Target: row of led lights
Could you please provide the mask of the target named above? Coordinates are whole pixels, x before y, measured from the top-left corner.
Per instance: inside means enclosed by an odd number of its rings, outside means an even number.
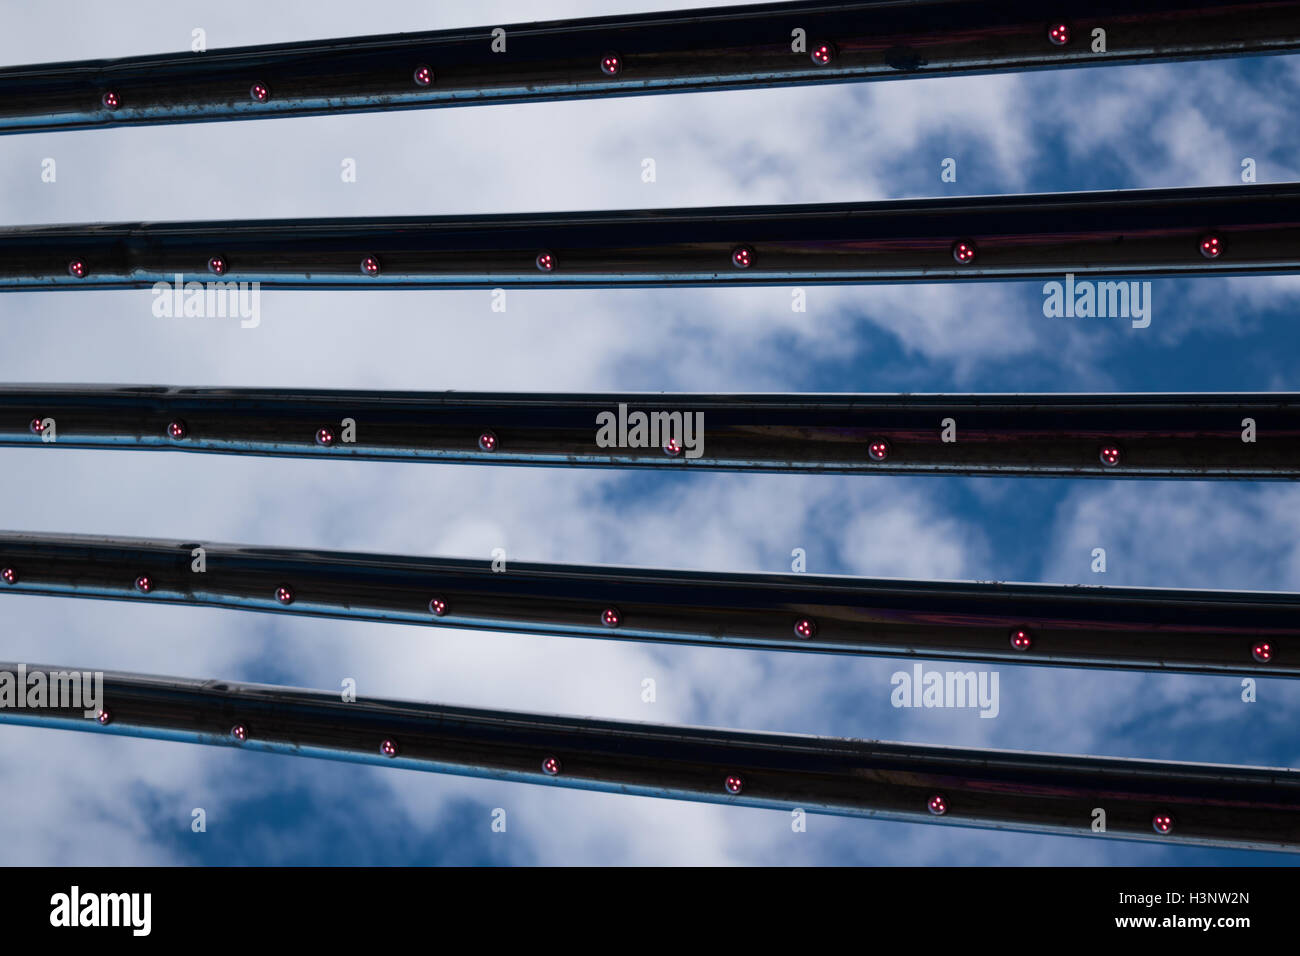
[[[975,242],[961,239],[952,245],[952,255],[956,262],[965,265],[974,262],[977,252]],[[749,246],[739,246],[731,253],[731,264],[738,269],[748,269],[754,264],[755,256],[753,248]],[[1218,259],[1222,253],[1223,244],[1219,236],[1202,237],[1199,244],[1200,253],[1207,259]],[[534,258],[537,269],[547,274],[557,269],[557,259],[551,252],[542,251]],[[372,277],[380,276],[382,269],[377,257],[367,255],[360,260],[360,274]],[[208,261],[207,268],[212,275],[223,276],[229,272],[229,262],[222,256],[213,256]],[[85,278],[91,274],[85,259],[75,258],[68,263],[68,273],[76,278]]]
[[[723,782],[724,791],[732,796],[740,795],[744,790],[744,778],[738,774],[732,773],[725,776]],[[938,816],[946,815],[950,809],[945,795],[936,794],[927,799],[927,808],[931,814]],[[1170,814],[1161,812],[1153,816],[1152,824],[1157,833],[1168,834],[1173,830],[1173,819]],[[556,756],[546,756],[541,763],[542,771],[549,776],[560,776],[562,769],[561,761]],[[379,751],[384,757],[395,758],[400,753],[396,740],[384,737],[379,746]],[[237,723],[230,729],[230,738],[241,744],[250,739],[247,724]],[[95,716],[100,725],[108,725],[112,720],[111,711],[102,707]]]
[[[1034,642],[1030,632],[1022,627],[1009,631],[1009,642],[1015,650],[1028,652],[1032,647]],[[817,633],[817,622],[812,618],[804,617],[796,620],[793,626],[795,636],[804,640],[811,640]],[[623,623],[623,613],[616,607],[607,607],[601,613],[599,619],[601,624],[612,629],[620,627]],[[1257,641],[1252,648],[1252,656],[1258,663],[1269,663],[1273,655],[1271,641]],[[435,617],[445,617],[450,607],[443,598],[436,597],[429,600],[428,611]],[[274,598],[279,604],[287,606],[292,604],[295,596],[293,591],[287,584],[276,587]],[[141,574],[134,579],[134,588],[141,593],[148,594],[154,590],[154,582],[148,574]],[[20,579],[17,570],[12,567],[4,567],[0,572],[0,579],[7,585],[16,585]]]
[[[867,451],[871,460],[880,462],[890,458],[891,448],[887,440],[875,439],[868,444]],[[1112,467],[1118,465],[1122,456],[1119,446],[1108,444],[1099,449],[1099,458],[1103,464]],[[183,441],[189,437],[189,428],[185,421],[176,418],[167,425],[166,433],[172,440]],[[479,434],[477,443],[480,450],[490,453],[499,449],[499,439],[493,431],[485,430]],[[334,446],[339,439],[336,430],[329,426],[322,426],[315,433],[316,444],[326,447]],[[663,444],[662,451],[671,457],[679,456],[684,447],[676,437],[671,437]],[[38,417],[30,420],[29,429],[35,435],[42,435],[45,429],[44,419]]]
[[[819,66],[826,66],[833,62],[838,56],[836,45],[830,42],[821,42],[814,45],[809,52],[810,59]],[[617,76],[623,71],[623,59],[618,53],[610,52],[602,56],[599,61],[600,72],[608,76]],[[1056,23],[1048,26],[1047,37],[1054,46],[1065,46],[1071,41],[1071,31],[1068,24]],[[434,84],[435,78],[434,70],[426,64],[419,64],[412,71],[412,80],[417,87],[426,88]],[[268,84],[256,82],[249,87],[249,98],[256,103],[268,103],[272,97]],[[101,104],[106,110],[115,111],[124,105],[118,91],[110,90],[102,93]]]

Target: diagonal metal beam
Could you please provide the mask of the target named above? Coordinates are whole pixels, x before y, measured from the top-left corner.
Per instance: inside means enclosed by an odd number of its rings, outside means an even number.
[[[419,217],[25,226],[0,229],[0,290],[153,288],[155,315],[183,315],[191,298],[210,315],[220,306],[234,310],[232,281],[290,288],[439,288],[751,285],[1049,278],[1059,280],[1062,310],[1074,307],[1072,275],[1270,274],[1300,272],[1300,184],[1260,184],[1228,187],[1090,192],[831,204]],[[1108,308],[1132,308],[1128,285],[1098,291]],[[214,285],[187,291],[183,283],[205,279]]]
[[[341,701],[338,694],[264,685],[105,673],[101,706],[89,716],[79,707],[20,708],[0,704],[0,722],[126,735],[635,795],[904,821],[1152,842],[1294,852],[1300,849],[1300,771],[1292,770],[959,748],[672,726],[463,708],[383,699]],[[68,668],[0,663],[12,679],[40,674],[50,688]],[[1105,830],[1094,831],[1097,807],[1105,811]]]
[[[316,41],[115,59],[21,66],[0,70],[0,133],[327,114],[986,73],[1291,52],[1300,47],[1300,3],[1229,0],[1059,0],[1047,7],[1037,0],[916,0],[912,2],[820,2],[775,3]]]
[[[793,574],[728,573],[510,562],[502,574],[487,560],[445,559],[158,540],[0,532],[0,594],[100,598],[538,634],[671,644],[1188,672],[1300,677],[1300,594],[1284,593],[915,581]]]
[[[355,460],[392,460],[417,462],[871,474],[951,474],[1150,478],[1300,479],[1300,395],[1291,393],[1225,394],[888,395],[623,393],[613,394],[414,392],[142,386],[0,386],[0,446],[163,450]]]

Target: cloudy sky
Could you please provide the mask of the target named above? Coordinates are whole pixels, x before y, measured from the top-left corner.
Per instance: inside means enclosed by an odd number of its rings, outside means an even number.
[[[1300,59],[1276,58],[761,91],[0,137],[3,223],[461,213],[829,201],[1240,183],[1243,158],[1256,160],[1259,182],[1296,180],[1300,135],[1288,107],[1300,91]],[[1290,278],[1187,278],[1154,281],[1152,321],[1044,318],[1042,283],[809,288],[807,312],[793,313],[789,289],[512,291],[501,314],[486,291],[263,292],[261,327],[243,330],[237,320],[154,318],[149,290],[0,295],[0,381],[495,390],[817,391],[822,392],[1296,390],[1298,283]],[[1300,489],[1285,484],[669,474],[232,458],[46,448],[0,449],[0,527],[483,558],[503,546],[510,559],[786,572],[792,548],[805,548],[810,572],[1130,585],[1300,590]],[[1261,680],[1256,703],[1242,703],[1240,679],[1001,666],[1001,712],[893,709],[889,677],[903,662],[463,632],[109,602],[2,596],[3,659],[334,688],[352,676],[361,695],[640,720],[960,745],[1296,767],[1300,686]],[[817,817],[796,834],[787,813],[591,793],[157,742],[0,725],[0,862],[19,864],[729,864],[1283,864],[1283,856]],[[215,47],[673,8],[672,0],[457,0],[443,4],[140,0],[119,4],[1,0],[0,62],[15,64],[186,50],[197,26]],[[958,182],[940,182],[940,164],[956,158]],[[1089,570],[1095,547],[1107,549],[1106,574]],[[507,832],[491,832],[493,809],[507,810]],[[656,680],[657,701],[641,702],[643,678]],[[655,159],[657,182],[642,182],[642,159]],[[189,828],[197,807],[207,811],[207,833]],[[41,182],[44,159],[57,161],[57,181]],[[356,160],[357,182],[342,182],[343,160]]]

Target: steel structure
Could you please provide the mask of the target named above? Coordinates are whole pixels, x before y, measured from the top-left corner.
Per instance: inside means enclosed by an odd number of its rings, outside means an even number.
[[[377,699],[342,702],[338,694],[235,682],[190,680],[105,673],[102,707],[90,715],[74,708],[0,709],[0,722],[129,735],[628,794],[894,820],[1167,843],[1294,852],[1300,849],[1300,771],[959,748],[606,721]],[[0,668],[30,680],[38,672],[50,688],[59,685],[68,668],[3,663]],[[1098,808],[1105,812],[1103,831],[1094,830]]]
[[[46,535],[0,532],[0,595],[34,594],[138,601],[573,637],[726,647],[1229,674],[1300,677],[1300,594],[877,579],[801,574],[751,574],[510,562],[505,574],[493,570],[491,560],[448,559],[127,538]]]
[[[0,290],[152,288],[183,306],[187,294],[220,304],[234,281],[288,288],[439,288],[751,285],[1050,278],[1060,282],[1062,316],[1084,307],[1069,275],[1277,274],[1300,271],[1300,183],[1223,187],[1091,192],[830,204],[458,216],[24,226],[0,229]],[[1130,287],[1121,283],[1092,295],[1107,309],[1130,310]],[[210,284],[190,290],[184,284],[197,279]]]
[[[871,474],[968,474],[1144,478],[1295,479],[1300,477],[1300,395],[1287,393],[1221,394],[828,395],[824,394],[566,394],[191,388],[159,386],[0,386],[0,445],[193,451],[231,454],[428,462]]]
[[[776,3],[315,41],[125,58],[11,67],[0,71],[0,133],[327,114],[954,75],[1292,52],[1300,47],[1300,4],[1293,1],[1199,0],[1059,0],[1047,7],[1036,0],[916,0],[912,2],[821,2]]]

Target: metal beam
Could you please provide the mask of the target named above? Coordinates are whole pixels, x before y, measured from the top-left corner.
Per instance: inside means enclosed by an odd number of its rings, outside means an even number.
[[[219,284],[188,292],[180,283],[201,279],[216,283],[249,282],[284,288],[415,288],[689,286],[1054,278],[1062,283],[1062,314],[1073,314],[1072,275],[1270,274],[1300,272],[1300,184],[1258,184],[1207,188],[1087,192],[832,204],[452,216],[26,226],[0,229],[0,290],[154,288],[156,315],[184,314],[184,302],[194,299],[210,315],[220,306],[234,311],[231,288]],[[1129,287],[1102,288],[1097,297],[1107,309],[1131,309]]]
[[[102,707],[91,716],[76,707],[27,709],[0,705],[0,722],[153,738],[625,794],[913,822],[1164,843],[1294,852],[1300,849],[1300,771],[974,749],[618,722],[377,699],[342,702],[337,694],[264,685],[105,673]],[[51,674],[71,670],[40,665],[0,664],[10,675],[41,673],[52,688]],[[1104,831],[1092,829],[1098,806],[1107,813]]]
[[[494,573],[490,561],[222,545],[200,542],[0,532],[0,594],[102,598],[476,629],[671,644],[1132,669],[1300,677],[1300,593],[1283,593],[914,581],[792,574],[725,573],[510,562],[507,573]]]
[[[1300,47],[1300,3],[1193,0],[1058,1],[1048,7],[1036,0],[926,0],[905,3],[869,1],[775,3],[245,47],[231,49],[13,67],[0,71],[0,133],[326,114],[957,75],[1291,52]]]
[[[943,395],[694,394],[684,393],[567,394],[200,388],[157,386],[0,386],[0,446],[165,450],[352,460],[857,474],[949,474],[1202,479],[1300,479],[1300,393]]]

